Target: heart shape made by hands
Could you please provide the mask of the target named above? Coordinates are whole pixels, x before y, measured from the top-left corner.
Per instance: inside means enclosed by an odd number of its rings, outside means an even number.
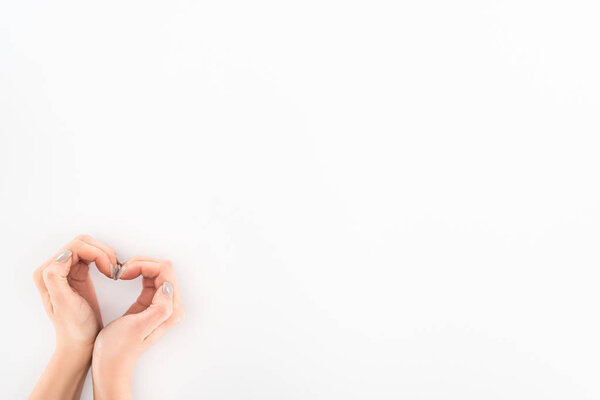
[[[48,268],[55,269],[62,265],[66,266],[63,277],[67,280],[72,290],[88,303],[99,322],[100,326],[107,325],[103,323],[94,287],[89,274],[89,266],[93,262],[101,274],[115,280],[132,280],[140,276],[142,277],[142,288],[141,292],[135,301],[123,315],[136,314],[148,309],[153,303],[154,296],[159,291],[173,297],[173,314],[168,319],[169,325],[173,325],[183,320],[183,310],[178,293],[175,273],[171,261],[144,256],[137,256],[130,258],[126,263],[118,260],[115,250],[111,247],[87,235],[79,235],[35,271],[34,280],[41,294],[48,312],[52,310],[49,293],[43,278],[44,273],[50,272]],[[62,254],[67,255],[61,264],[56,264],[59,260]]]

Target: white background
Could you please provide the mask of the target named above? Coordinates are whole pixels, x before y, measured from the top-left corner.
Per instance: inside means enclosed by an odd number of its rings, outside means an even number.
[[[113,246],[124,259],[138,254],[170,259],[175,263],[187,319],[141,358],[135,371],[134,398],[142,399],[596,399],[600,397],[599,186],[599,10],[595,1],[203,1],[5,1],[0,2],[0,238],[2,259],[0,352],[1,399],[26,398],[53,351],[54,335],[30,276],[34,269],[77,234],[86,233]],[[140,281],[114,283],[92,270],[106,323],[115,318],[138,296]],[[92,397],[89,379],[82,398]]]

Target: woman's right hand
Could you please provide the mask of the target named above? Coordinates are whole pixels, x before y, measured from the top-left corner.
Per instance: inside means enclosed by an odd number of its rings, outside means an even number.
[[[105,399],[118,400],[131,398],[131,384],[134,366],[140,356],[169,330],[183,319],[184,313],[173,267],[171,262],[147,257],[135,257],[124,264],[116,276],[121,279],[130,280],[142,275],[142,292],[136,301],[123,316],[113,321],[99,332],[93,349],[92,368],[94,399]]]

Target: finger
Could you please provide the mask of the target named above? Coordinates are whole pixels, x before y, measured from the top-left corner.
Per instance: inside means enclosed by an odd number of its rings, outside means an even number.
[[[144,293],[148,287],[157,290],[167,281],[176,289],[178,289],[177,281],[172,263],[167,260],[144,261],[149,258],[145,258],[141,262],[138,257],[129,260],[125,266],[121,268],[120,275],[116,275],[122,279],[133,279],[141,274],[144,278],[143,281],[143,289],[136,303],[147,307],[146,302],[148,302],[148,293]],[[175,290],[174,300],[176,304],[180,302],[178,290]],[[131,306],[138,312],[139,308]]]
[[[149,335],[172,315],[173,311],[173,286],[168,282],[164,282],[161,289],[156,291],[151,304],[147,309],[137,314],[131,315],[136,319],[141,332],[142,337],[145,338]]]
[[[80,261],[89,264],[90,262],[94,262],[98,270],[105,275],[112,278],[116,272],[114,266],[111,262],[110,257],[105,251],[86,242],[83,238],[88,237],[84,235],[78,237],[74,240],[65,246],[65,248],[71,250],[73,253],[73,262],[74,264]]]
[[[138,297],[138,298],[128,309],[123,315],[136,314],[141,312],[147,309],[151,303],[152,298],[156,291],[154,290],[148,293],[144,293]],[[148,302],[147,298],[151,298]]]
[[[133,314],[143,311],[151,305],[154,296],[156,292],[156,290],[153,278],[143,278],[142,283],[142,290],[140,294],[136,300],[132,305],[125,313],[124,315]]]
[[[142,284],[143,288],[135,303],[126,311],[125,315],[138,313],[142,312],[149,307],[156,292],[161,289],[164,282],[167,281],[175,288],[174,301],[174,307],[176,311],[180,302],[177,287],[177,282],[172,264],[169,260],[160,260],[149,257],[137,256],[128,261],[121,269],[121,274],[116,275],[122,279],[133,279],[139,275],[143,276]]]
[[[173,275],[169,280],[173,287],[173,312],[170,317],[155,329],[151,334],[147,336],[144,342],[151,346],[161,338],[172,328],[183,321],[185,314],[181,299],[180,292],[175,277],[173,268],[171,267],[169,272]]]
[[[73,258],[72,257],[72,252],[67,249],[60,253],[58,257],[43,270],[42,275],[43,281],[49,294],[51,302],[54,304],[60,303],[74,294],[67,280],[67,276],[69,273]]]
[[[124,315],[140,313],[150,306],[157,289],[156,286],[160,287],[161,284],[156,284],[159,278],[143,278],[142,283],[142,291],[136,300],[124,314]],[[174,273],[171,271],[163,271],[161,282],[168,281],[171,283],[174,289],[174,314],[182,314],[183,310],[181,303],[177,282]],[[181,309],[181,313],[177,312]]]
[[[117,258],[116,251],[111,247],[95,239],[88,235],[81,235],[80,238],[83,241],[101,250],[108,256],[110,261],[113,266],[117,266]]]
[[[68,249],[72,251],[72,265],[76,265],[80,262],[87,264],[94,262],[100,272],[111,278],[111,270],[116,272],[114,265],[116,264],[111,264],[110,257],[102,250],[87,243],[82,239],[86,238],[90,238],[89,235],[80,235],[60,249],[58,253],[57,253],[43,264],[40,268],[42,270],[49,266],[61,252]]]
[[[127,261],[121,268],[117,275],[118,279],[131,280],[141,275],[146,278],[155,278],[159,275],[164,264],[163,260],[160,260],[148,257],[136,256]]]
[[[160,325],[149,335],[144,340],[147,344],[152,345],[166,334],[166,332],[173,328],[176,325],[182,322],[185,316],[184,309],[180,300],[180,296],[179,289],[176,284],[173,284],[173,312],[169,318]]]
[[[139,255],[131,258],[128,261],[122,264],[126,264],[133,261],[159,261],[161,260],[152,257]]]

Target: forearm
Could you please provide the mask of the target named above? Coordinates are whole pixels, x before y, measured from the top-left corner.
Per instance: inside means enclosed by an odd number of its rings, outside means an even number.
[[[79,399],[81,395],[83,384],[91,363],[92,349],[70,349],[57,347],[53,355],[30,396],[30,400],[56,400]]]

